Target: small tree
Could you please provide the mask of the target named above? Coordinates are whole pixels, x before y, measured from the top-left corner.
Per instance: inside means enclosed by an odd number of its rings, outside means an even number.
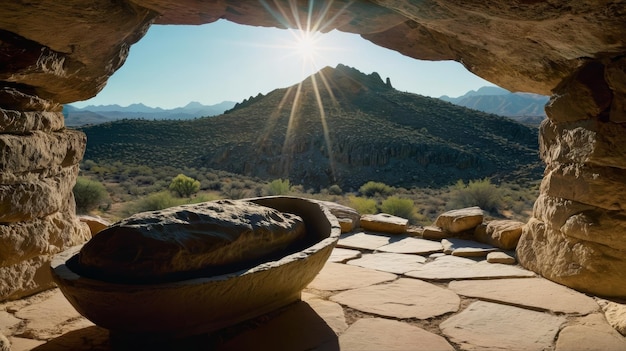
[[[375,214],[377,210],[376,207],[376,200],[362,197],[350,196],[348,198],[349,202],[349,206],[353,208],[360,214]]]
[[[194,179],[183,174],[178,174],[172,181],[169,186],[169,190],[176,194],[180,197],[189,197],[193,194],[197,193],[200,189],[200,182]]]
[[[73,189],[73,192],[76,204],[76,211],[79,213],[86,213],[98,207],[107,197],[107,191],[103,184],[97,181],[91,180],[85,177],[78,177],[75,185]]]
[[[468,184],[465,184],[461,179],[456,183],[452,192],[451,203],[452,207],[464,207],[477,206],[484,210],[492,212],[497,212],[501,205],[502,191],[487,178],[480,180],[470,180]]]

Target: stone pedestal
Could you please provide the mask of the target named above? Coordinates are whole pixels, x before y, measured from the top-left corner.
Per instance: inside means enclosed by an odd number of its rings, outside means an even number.
[[[53,283],[50,273],[50,260],[52,255],[90,239],[89,227],[77,219],[75,213],[75,204],[72,191],[78,172],[78,165],[84,153],[86,138],[83,133],[65,129],[62,112],[42,111],[21,112],[0,107],[0,300],[15,299],[52,287]],[[20,104],[20,108],[51,108],[48,104]],[[19,101],[24,102],[24,95],[20,95]]]
[[[535,204],[532,217],[525,227],[517,249],[518,259],[522,265],[554,281],[591,294],[626,298],[626,82],[626,58],[611,60],[594,61],[585,65],[575,74],[557,87],[546,109],[549,117],[540,127],[540,155],[547,165],[538,200]]]

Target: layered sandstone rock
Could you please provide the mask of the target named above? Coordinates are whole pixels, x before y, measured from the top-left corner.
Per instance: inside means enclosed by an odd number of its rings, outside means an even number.
[[[623,81],[614,82],[617,78],[626,76],[626,58],[615,60],[604,60],[589,64],[559,86],[546,110],[550,119],[543,122],[540,144],[542,158],[547,164],[546,173],[541,186],[541,194],[535,205],[532,218],[525,227],[516,252],[520,263],[548,278],[577,289],[595,294],[617,297],[626,296],[626,181],[626,126],[623,121],[626,88]]]
[[[220,18],[243,24],[284,28],[310,23],[322,31],[339,30],[360,34],[367,40],[414,58],[437,60],[456,60],[476,74],[509,90],[554,94],[546,110],[550,119],[542,128],[542,156],[547,164],[546,177],[532,218],[524,230],[518,249],[521,263],[552,279],[589,292],[626,297],[624,235],[624,160],[626,145],[622,123],[626,122],[626,5],[623,0],[587,1],[511,1],[507,0],[451,2],[442,0],[412,1],[401,0],[271,1],[261,2],[241,0],[198,1],[130,0],[114,1],[102,0],[88,1],[72,0],[37,3],[6,1],[0,3],[0,23],[0,133],[6,154],[0,166],[0,213],[2,226],[28,226],[58,213],[79,230],[67,230],[80,237],[86,231],[75,219],[71,205],[71,188],[84,145],[73,133],[64,131],[60,104],[90,98],[100,91],[110,76],[123,64],[131,45],[142,37],[151,23],[172,24],[197,24],[214,22]],[[40,281],[36,264],[27,269],[1,267],[0,300],[36,290],[37,283],[24,281],[22,288],[7,288],[15,278]],[[44,255],[20,262],[33,262]],[[23,147],[26,154],[12,147]]]

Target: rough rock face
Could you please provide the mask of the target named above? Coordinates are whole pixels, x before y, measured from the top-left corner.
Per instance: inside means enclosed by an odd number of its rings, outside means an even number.
[[[213,22],[221,18],[243,24],[286,28],[310,21],[321,31],[339,30],[360,34],[368,40],[414,58],[459,61],[472,72],[509,90],[554,94],[546,109],[549,119],[542,128],[542,156],[547,164],[546,175],[533,217],[524,230],[518,250],[521,263],[554,280],[593,293],[626,297],[626,254],[620,243],[624,237],[624,133],[622,123],[626,121],[626,2],[622,0],[557,0],[553,1],[507,0],[450,2],[441,0],[411,1],[402,0],[270,1],[225,0],[211,1],[184,0],[174,2],[161,0],[71,1],[30,3],[9,1],[0,2],[0,12],[11,16],[0,16],[0,132],[2,143],[21,144],[30,156],[13,151],[3,156],[0,166],[0,212],[2,226],[29,225],[59,212],[77,230],[67,230],[79,237],[86,232],[72,214],[70,189],[76,175],[75,165],[81,157],[84,146],[72,132],[64,132],[60,104],[93,97],[125,60],[130,46],[141,38],[151,23],[172,24],[197,24]],[[32,279],[35,269],[11,268],[13,273],[4,273],[0,289],[0,300],[38,289]],[[24,288],[7,287],[16,279],[22,279]],[[22,261],[42,260],[43,255]],[[42,149],[40,145],[49,145],[55,150]],[[76,238],[66,237],[64,242],[74,242]]]

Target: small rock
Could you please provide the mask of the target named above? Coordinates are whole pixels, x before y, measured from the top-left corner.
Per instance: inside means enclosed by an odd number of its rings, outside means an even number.
[[[82,216],[78,216],[78,218],[81,222],[86,223],[89,227],[92,236],[94,236],[101,231],[105,229],[111,225],[111,223],[99,217],[84,215],[80,215]]]
[[[449,211],[439,215],[434,224],[438,227],[442,228],[443,230],[453,234],[457,234],[474,228],[483,222],[484,215],[482,210],[478,207],[471,207],[467,208]]]
[[[442,228],[435,226],[425,226],[421,236],[425,239],[434,240],[439,240],[453,236],[452,235],[452,234],[444,231]]]
[[[408,219],[403,218],[383,213],[372,215],[370,214],[362,216],[360,220],[361,227],[366,230],[378,232],[394,234],[398,234],[405,233],[407,229],[408,225]]]
[[[516,263],[516,261],[515,257],[503,252],[491,252],[487,254],[487,262],[492,263],[496,263],[507,264],[512,265]]]
[[[515,248],[521,236],[524,224],[523,222],[508,220],[495,220],[483,225],[477,226],[474,233],[474,237],[479,241],[506,250],[511,250]]]
[[[601,299],[597,302],[602,308],[605,314],[605,316],[609,324],[622,335],[626,336],[626,304],[622,304],[606,300]]]
[[[490,253],[498,249],[493,246],[469,240],[465,240],[456,238],[449,238],[447,239],[442,239],[441,244],[443,248],[443,252],[454,256],[467,257],[483,257]]]

